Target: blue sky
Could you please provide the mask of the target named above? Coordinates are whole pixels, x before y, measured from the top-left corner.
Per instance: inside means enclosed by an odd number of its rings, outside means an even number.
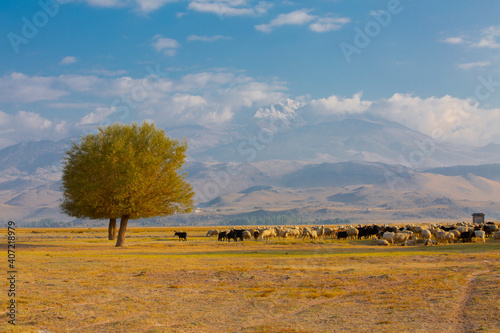
[[[251,115],[278,103],[286,103],[320,122],[332,115],[369,112],[380,115],[432,136],[452,141],[477,145],[500,141],[500,2],[493,1],[327,0],[305,1],[197,0],[58,0],[24,1],[5,0],[0,6],[0,147],[27,140],[64,138],[115,120],[128,121],[154,120],[158,125],[166,127],[189,124],[222,125],[233,122],[242,113]]]

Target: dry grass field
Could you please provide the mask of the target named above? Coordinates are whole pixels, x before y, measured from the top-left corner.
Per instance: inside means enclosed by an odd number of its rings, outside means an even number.
[[[127,235],[126,248],[114,248],[115,241],[107,241],[105,229],[17,229],[16,258],[18,275],[17,288],[19,308],[16,326],[9,325],[7,315],[1,312],[0,332],[302,332],[500,332],[500,243],[488,238],[487,243],[454,244],[432,247],[376,247],[371,240],[351,241],[325,240],[317,241],[287,240],[230,242],[218,242],[216,238],[204,238],[207,228],[188,228],[188,242],[181,242],[173,238],[173,228],[131,228]],[[1,298],[3,310],[7,307],[7,284],[5,281]],[[2,237],[2,252],[7,253],[5,237]],[[5,258],[4,271],[9,270]]]

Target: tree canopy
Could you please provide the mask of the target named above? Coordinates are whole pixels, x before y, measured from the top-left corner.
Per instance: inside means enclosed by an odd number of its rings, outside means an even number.
[[[68,215],[80,218],[110,219],[110,240],[112,221],[121,218],[117,246],[123,246],[126,228],[128,220],[158,216],[166,216],[176,213],[187,213],[193,209],[193,192],[191,186],[185,181],[186,175],[182,169],[185,162],[188,141],[168,138],[162,129],[156,128],[154,124],[144,123],[140,126],[135,123],[125,125],[118,123],[105,127],[100,127],[98,133],[85,135],[67,151],[63,164],[62,186],[63,194],[62,211]]]

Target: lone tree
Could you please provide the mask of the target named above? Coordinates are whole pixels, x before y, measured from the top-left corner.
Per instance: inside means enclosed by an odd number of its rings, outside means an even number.
[[[100,127],[98,133],[84,136],[67,151],[63,164],[62,186],[63,192],[62,212],[78,218],[109,219],[108,238],[114,239],[116,231],[116,219],[121,218],[116,247],[124,246],[125,236],[128,220],[160,216],[166,216],[176,213],[186,213],[192,211],[194,194],[190,185],[185,181],[186,175],[182,168],[186,158],[187,144],[186,140],[181,141],[167,137],[164,130],[156,128],[154,124],[144,123],[140,126],[136,123],[125,125],[117,123],[106,127]]]

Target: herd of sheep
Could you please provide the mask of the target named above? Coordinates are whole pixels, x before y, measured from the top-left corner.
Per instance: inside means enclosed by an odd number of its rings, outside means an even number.
[[[487,237],[493,237],[494,241],[500,240],[500,233],[499,228],[494,222],[488,222],[484,224],[475,224],[463,222],[451,225],[441,225],[437,224],[425,225],[407,225],[403,227],[384,225],[347,226],[329,227],[322,226],[304,227],[264,227],[233,229],[221,231],[214,229],[207,231],[206,237],[217,236],[219,241],[223,241],[252,239],[266,241],[272,238],[285,239],[305,239],[316,240],[321,238],[326,239],[373,239],[375,245],[387,246],[396,244],[407,246],[422,244],[427,246],[431,245],[446,244],[460,241],[465,242],[471,242],[473,237],[476,242],[480,240],[484,243]]]

